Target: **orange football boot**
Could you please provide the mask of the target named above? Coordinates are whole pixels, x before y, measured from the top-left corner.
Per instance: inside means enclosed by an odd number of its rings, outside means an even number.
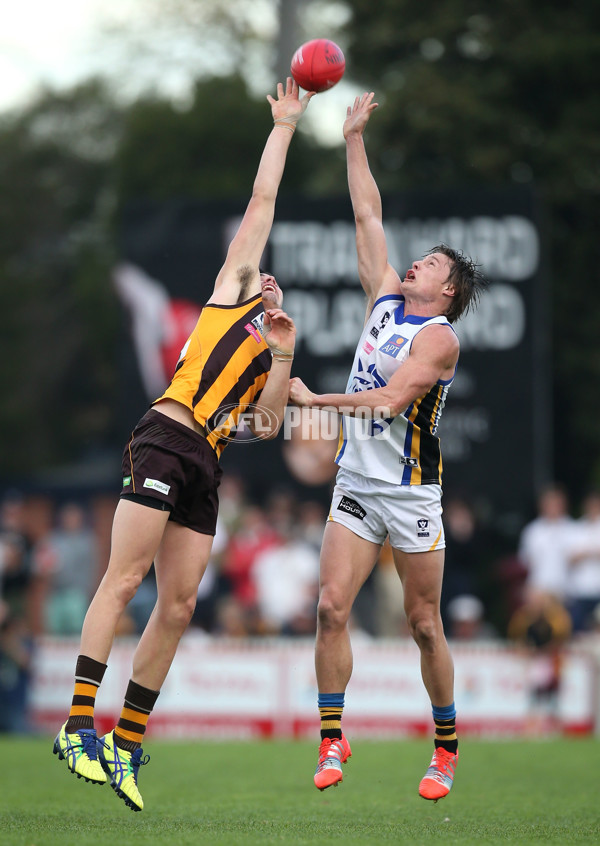
[[[352,754],[350,744],[342,733],[341,739],[324,738],[320,745],[318,763],[314,777],[314,781],[315,785],[318,789],[323,790],[333,785],[337,786],[343,779],[342,766]]]
[[[449,752],[442,747],[436,747],[429,767],[419,786],[419,795],[424,798],[430,800],[437,801],[447,795],[452,787],[456,767],[458,759],[458,751],[454,753]]]

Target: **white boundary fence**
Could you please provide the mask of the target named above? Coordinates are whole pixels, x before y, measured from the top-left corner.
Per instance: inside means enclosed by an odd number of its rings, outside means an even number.
[[[311,640],[224,640],[189,631],[183,639],[148,726],[148,737],[315,737],[318,730],[317,694]],[[524,654],[501,643],[451,643],[455,666],[458,724],[461,735],[517,736],[531,732],[535,721],[538,731],[555,730],[571,733],[592,733],[599,729],[598,699],[600,648],[573,647],[564,653],[560,690],[552,713],[544,711],[542,725],[531,705],[531,686],[539,668]],[[431,708],[420,677],[418,650],[411,640],[382,641],[357,638],[353,644],[354,673],[346,694],[344,725],[347,734],[381,737],[417,735],[431,731]],[[36,655],[36,668],[32,694],[32,717],[38,729],[52,733],[64,721],[72,695],[74,667],[79,643],[73,639],[41,639]],[[119,714],[130,671],[135,641],[117,640],[96,702],[97,727],[104,732],[113,726]]]

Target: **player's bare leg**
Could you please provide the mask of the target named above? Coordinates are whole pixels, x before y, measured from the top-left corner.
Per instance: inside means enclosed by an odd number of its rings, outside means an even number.
[[[452,659],[444,633],[440,612],[440,604],[444,558],[444,550],[435,550],[423,553],[405,553],[394,549],[394,560],[403,584],[406,614],[410,631],[420,650],[422,678],[432,704],[436,728],[435,751],[428,769],[419,786],[419,792],[422,797],[436,801],[446,795],[451,789],[458,757],[454,724],[454,671]]]
[[[133,597],[150,568],[162,540],[169,513],[134,502],[122,499],[118,503],[113,523],[111,539],[111,554],[107,570],[90,605],[84,621],[81,637],[80,653],[103,663],[107,662],[112,646],[118,622],[127,604]]]
[[[146,691],[158,693],[168,673],[181,638],[189,623],[195,607],[198,587],[207,565],[213,540],[212,536],[201,534],[174,522],[168,522],[155,562],[158,600],[134,654],[132,682]],[[125,736],[138,740],[134,745],[122,742],[120,724],[98,742],[99,758],[117,795],[134,811],[142,811],[144,804],[138,786],[139,767],[150,759],[147,755],[144,759],[141,745],[145,724],[136,727],[136,734],[132,734],[130,721],[136,716],[126,711],[127,719]]]
[[[197,532],[171,521],[167,524],[155,564],[158,597],[156,605],[138,644],[133,660],[133,678],[137,683],[154,690],[160,689],[169,670],[180,640],[188,625],[195,609],[198,587],[205,572],[214,537]]]
[[[320,692],[344,691],[352,674],[352,653],[348,624],[353,604],[359,591],[375,565],[380,549],[379,545],[361,538],[339,523],[327,521],[322,544],[320,568],[320,581],[315,658],[317,680]]]
[[[342,697],[352,673],[353,660],[348,623],[354,600],[376,562],[380,546],[360,538],[343,525],[330,521],[326,526],[321,552],[320,591],[317,619],[317,632],[315,654],[315,663],[320,701],[331,695]],[[340,729],[335,737],[322,736],[317,767],[314,778],[315,785],[322,790],[343,781],[342,764],[352,755],[350,745]],[[341,707],[336,722],[339,727],[341,717]]]
[[[403,585],[405,610],[410,633],[420,649],[421,671],[424,684],[433,704],[448,705],[453,701],[454,675],[453,662],[444,633],[440,612],[440,604],[444,557],[443,549],[421,553],[406,553],[393,549],[394,560]]]
[[[80,778],[99,784],[106,782],[106,775],[98,758],[96,733],[93,723],[95,697],[114,639],[116,627],[126,605],[133,596],[150,567],[161,540],[169,513],[120,499],[113,519],[111,554],[107,570],[86,614],[82,630],[79,661],[88,665],[88,672],[83,673],[80,679],[76,678],[75,690],[69,718],[61,728],[54,742],[53,751],[60,760],[65,760],[69,769]],[[93,679],[89,667],[99,674]]]

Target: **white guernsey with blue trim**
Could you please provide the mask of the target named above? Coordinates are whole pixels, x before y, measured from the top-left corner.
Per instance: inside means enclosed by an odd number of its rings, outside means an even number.
[[[344,468],[367,477],[402,485],[441,485],[442,461],[437,429],[448,391],[453,379],[439,381],[427,392],[394,418],[365,419],[343,415],[336,462]],[[435,324],[451,326],[445,316],[421,317],[404,314],[404,298],[399,295],[388,295],[377,300],[367,320],[357,348],[346,392],[355,393],[385,386],[409,355],[413,339],[424,327]]]

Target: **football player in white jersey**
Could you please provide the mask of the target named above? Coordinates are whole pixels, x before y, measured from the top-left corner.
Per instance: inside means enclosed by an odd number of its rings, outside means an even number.
[[[397,570],[403,586],[405,610],[411,634],[420,649],[423,682],[431,701],[435,728],[433,759],[418,788],[421,797],[437,801],[451,790],[458,754],[455,720],[453,664],[443,630],[440,607],[445,545],[441,514],[441,457],[436,429],[457,364],[460,344],[451,324],[475,303],[486,282],[474,263],[458,251],[442,244],[414,262],[402,280],[388,261],[380,194],[370,170],[362,134],[376,106],[373,93],[365,93],[348,108],[344,128],[350,194],[355,215],[359,276],[368,299],[365,326],[359,342],[346,394],[314,395],[298,377],[290,381],[290,401],[299,406],[332,409],[341,414],[342,428],[337,458],[339,470],[323,541],[315,659],[321,720],[321,741],[314,783],[321,790],[342,781],[342,765],[352,753],[341,726],[345,690],[351,675],[353,662],[348,623],[355,597],[374,567],[384,540],[389,536]]]

